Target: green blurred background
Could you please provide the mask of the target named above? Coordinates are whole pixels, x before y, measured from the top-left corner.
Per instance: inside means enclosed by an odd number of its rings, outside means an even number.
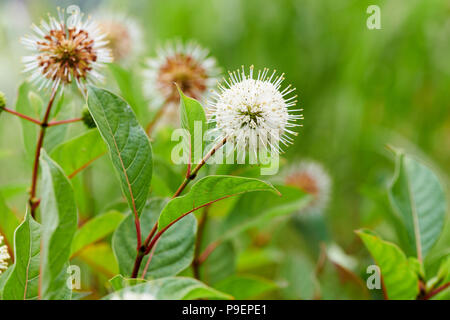
[[[142,59],[153,54],[157,45],[174,38],[195,39],[210,50],[224,70],[233,70],[243,65],[276,69],[286,73],[286,83],[292,83],[297,89],[300,106],[304,108],[304,125],[294,145],[288,149],[286,156],[290,161],[305,158],[317,160],[327,168],[333,180],[332,201],[325,215],[331,239],[349,254],[366,256],[352,230],[364,227],[376,228],[386,239],[395,239],[394,233],[387,223],[384,190],[392,176],[394,165],[392,153],[386,148],[388,144],[408,150],[438,170],[443,183],[448,186],[450,163],[450,0],[232,0],[100,1],[0,0],[0,90],[5,92],[10,104],[14,102],[18,86],[25,78],[20,60],[25,51],[19,41],[19,37],[27,33],[32,22],[36,23],[49,12],[56,14],[55,6],[66,7],[71,4],[77,4],[87,13],[99,10],[114,10],[133,17],[142,27],[144,36]],[[3,113],[0,119],[0,187],[10,193],[28,183],[31,167],[25,159],[19,120]],[[120,191],[113,177],[108,177],[110,166],[105,158],[94,165],[106,178],[99,183],[92,195],[99,203],[94,215],[112,195],[120,199]],[[370,30],[366,27],[367,7],[374,4],[381,7],[381,30]],[[25,204],[24,197],[18,195],[10,201],[18,212],[23,212]],[[447,222],[445,233],[437,247],[448,250],[449,230]]]

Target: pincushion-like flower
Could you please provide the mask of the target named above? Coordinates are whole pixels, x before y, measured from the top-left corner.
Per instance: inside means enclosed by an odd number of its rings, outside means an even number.
[[[3,241],[3,236],[0,235],[0,274],[7,269],[8,265],[7,261],[10,259],[6,245],[2,245]]]
[[[100,71],[105,63],[113,62],[111,52],[107,47],[106,34],[101,31],[96,22],[89,18],[83,20],[83,15],[76,6],[70,6],[67,10],[69,15],[66,23],[64,9],[58,9],[58,19],[49,15],[48,21],[42,20],[40,27],[32,25],[33,34],[23,37],[22,42],[33,54],[22,58],[25,65],[25,72],[31,72],[30,80],[40,84],[40,89],[51,86],[55,90],[60,84],[64,85],[74,82],[84,92],[86,82],[91,82],[95,80],[104,80]]]
[[[108,47],[111,49],[114,61],[122,61],[130,58],[141,51],[142,47],[142,34],[141,29],[137,22],[129,17],[118,13],[111,13],[102,11],[102,12],[95,16],[99,26],[100,30],[106,34],[106,39],[108,42]]]
[[[175,82],[185,95],[200,100],[217,81],[217,77],[220,71],[216,65],[216,60],[209,56],[209,51],[192,42],[185,44],[181,42],[172,42],[158,49],[156,57],[148,60],[147,64],[147,68],[144,72],[144,89],[148,96],[161,102],[178,104],[179,100],[179,95]]]
[[[295,121],[304,117],[300,114],[295,114],[302,109],[292,109],[296,103],[296,95],[290,95],[295,89],[290,85],[281,90],[281,85],[284,78],[284,74],[276,76],[276,70],[269,74],[269,69],[260,70],[255,79],[253,66],[251,66],[248,76],[244,69],[231,73],[228,81],[224,80],[209,102],[209,111],[210,121],[216,124],[216,129],[219,133],[218,141],[226,138],[228,143],[233,143],[238,151],[256,154],[258,149],[278,153],[281,149],[279,142],[287,146],[293,142],[292,136],[298,135],[289,128],[302,126]]]
[[[311,214],[322,213],[328,204],[330,196],[331,186],[331,180],[329,176],[322,166],[319,163],[311,161],[304,161],[293,165],[287,169],[284,176],[285,182],[288,185],[294,186],[299,188],[306,193],[311,195],[313,198],[308,207],[301,212],[303,213],[313,213]]]

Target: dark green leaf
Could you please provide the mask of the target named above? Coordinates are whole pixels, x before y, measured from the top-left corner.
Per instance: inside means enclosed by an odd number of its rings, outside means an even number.
[[[159,219],[158,225],[158,229],[161,230],[183,214],[212,202],[248,192],[259,191],[269,191],[276,194],[277,190],[269,183],[257,179],[229,176],[207,176],[194,184],[188,194],[172,199],[163,210]]]
[[[147,198],[150,186],[152,174],[152,152],[149,140],[145,132],[137,121],[135,116],[129,105],[122,99],[108,91],[95,87],[89,86],[88,91],[88,108],[104,140],[108,146],[113,164],[120,179],[122,190],[128,202],[130,208],[135,214],[139,215],[145,205]]]

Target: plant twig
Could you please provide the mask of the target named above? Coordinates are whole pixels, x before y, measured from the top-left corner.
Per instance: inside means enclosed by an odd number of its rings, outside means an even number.
[[[186,213],[170,223],[168,226],[156,234],[158,223],[157,221],[147,237],[142,246],[138,251],[135,262],[131,278],[136,278],[138,274],[143,258],[143,256],[141,257],[141,253],[142,248],[145,249],[144,256],[148,254],[159,238],[169,227],[175,223],[188,214],[200,208],[206,206],[204,205],[189,211],[191,212]],[[226,137],[214,147],[205,155],[201,161],[192,171],[188,178],[187,176],[178,189],[175,193],[172,198],[178,197],[189,183],[196,178],[198,172],[209,159],[226,143],[228,137]],[[220,198],[208,204],[210,204],[224,198]]]
[[[4,107],[3,110],[9,113],[17,116],[21,118],[36,124],[39,125],[41,125],[41,122],[38,120],[21,113],[18,112],[8,108]]]
[[[438,294],[446,289],[450,287],[450,282],[448,282],[443,285],[442,285],[434,290],[425,295],[424,300],[428,300],[434,296]]]
[[[55,126],[59,125],[72,123],[81,121],[83,119],[81,118],[73,118],[75,119],[70,119],[58,121],[53,121],[48,123],[48,127]]]
[[[36,147],[34,162],[33,166],[32,179],[30,193],[29,202],[31,210],[31,214],[34,219],[35,217],[35,211],[39,204],[39,200],[36,197],[36,192],[40,155],[44,140],[50,114],[56,95],[58,88],[59,87],[55,87],[52,91],[47,107],[44,117],[40,125],[41,127],[38,140]]]
[[[200,268],[199,257],[202,243],[206,224],[207,219],[210,206],[207,206],[203,211],[199,221],[198,223],[198,227],[197,236],[195,244],[194,258],[192,264],[193,273],[195,278],[199,280],[200,280]]]

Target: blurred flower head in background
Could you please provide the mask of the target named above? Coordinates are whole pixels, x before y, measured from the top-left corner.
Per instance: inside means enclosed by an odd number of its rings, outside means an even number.
[[[281,90],[281,85],[284,78],[284,74],[276,76],[276,70],[269,74],[269,68],[258,71],[256,80],[254,77],[254,69],[251,65],[248,76],[243,66],[241,71],[230,73],[230,78],[219,85],[219,90],[214,93],[209,103],[210,121],[216,124],[216,129],[219,133],[218,141],[226,137],[229,143],[233,143],[239,151],[247,151],[251,154],[256,155],[258,148],[278,153],[281,151],[280,142],[286,146],[293,143],[293,137],[298,134],[288,128],[300,126],[295,120],[303,119],[302,114],[295,114],[302,109],[292,110],[296,103],[296,95],[290,95],[296,90],[289,85]]]
[[[3,236],[0,235],[0,274],[8,268],[8,264],[7,262],[10,258],[9,253],[8,255],[8,250],[6,245],[2,245],[3,243]]]
[[[312,195],[313,199],[309,206],[301,211],[302,214],[321,214],[326,208],[329,202],[331,190],[331,180],[328,174],[322,166],[321,164],[313,161],[302,161],[298,163],[295,163],[288,168],[284,174],[284,179],[286,184],[299,188],[306,193]]]
[[[143,48],[142,31],[140,25],[133,19],[123,14],[110,12],[101,11],[100,13],[94,15],[100,29],[103,33],[107,35],[105,39],[108,41],[108,46],[111,50],[114,61],[126,61],[139,54]]]
[[[159,47],[156,58],[147,59],[147,68],[144,72],[144,91],[149,94],[158,93],[160,97],[150,96],[148,97],[158,99],[166,102],[178,104],[179,100],[179,95],[175,82],[183,92],[183,93],[192,98],[199,100],[204,97],[210,88],[216,84],[221,70],[217,67],[215,58],[209,56],[209,51],[192,41],[185,43],[178,41],[170,42],[163,47]]]
[[[58,9],[58,19],[49,15],[48,21],[42,20],[40,27],[32,25],[33,34],[22,37],[22,43],[34,54],[24,57],[25,71],[31,73],[30,81],[40,84],[39,90],[50,86],[55,90],[60,84],[65,85],[75,81],[80,90],[84,92],[86,82],[91,82],[95,80],[103,80],[104,78],[100,71],[104,64],[112,62],[111,50],[107,48],[106,35],[90,17],[84,20],[83,15],[77,6],[69,6],[67,10],[68,15],[66,23],[65,9]]]

